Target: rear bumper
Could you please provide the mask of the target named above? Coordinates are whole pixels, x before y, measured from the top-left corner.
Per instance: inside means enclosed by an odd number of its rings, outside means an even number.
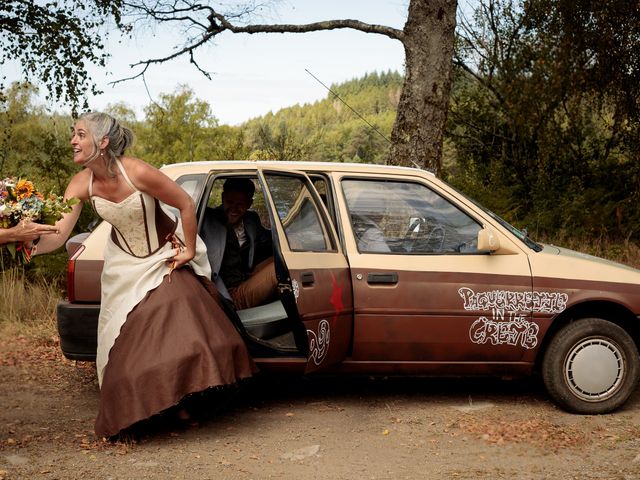
[[[72,360],[87,361],[95,361],[97,348],[97,334],[98,320],[100,308],[99,304],[73,304],[66,301],[60,301],[57,306],[57,326],[60,339],[60,347],[65,357]]]

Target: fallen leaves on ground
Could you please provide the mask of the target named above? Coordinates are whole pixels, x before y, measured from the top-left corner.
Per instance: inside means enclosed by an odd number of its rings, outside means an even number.
[[[494,421],[461,420],[457,425],[463,430],[469,433],[478,435],[484,440],[498,445],[507,442],[530,443],[543,448],[548,448],[555,451],[564,448],[570,448],[580,446],[590,442],[589,437],[577,428],[570,426],[562,426],[543,419],[528,419],[508,421],[504,420]]]
[[[0,380],[6,388],[3,393],[9,401],[13,398],[11,388],[7,385],[23,385],[19,393],[24,394],[25,390],[24,385],[35,385],[38,393],[52,399],[60,399],[64,392],[74,389],[75,395],[95,394],[97,387],[97,381],[94,364],[90,362],[77,362],[66,359],[61,352],[58,337],[33,338],[20,335],[14,336],[7,335],[0,339]],[[28,400],[23,404],[13,400],[4,405],[16,414],[7,414],[13,420],[0,426],[0,450],[24,448],[34,444],[45,444],[53,442],[78,445],[81,450],[97,450],[104,447],[94,440],[92,432],[77,433],[79,421],[57,421],[55,415],[46,424],[29,421],[21,412],[27,412],[31,404]],[[67,408],[67,404],[63,401],[54,405],[58,410]],[[78,389],[79,386],[86,387],[86,390]]]
[[[0,340],[0,366],[17,367],[26,375],[30,375],[43,384],[58,385],[72,374],[75,383],[79,379],[83,385],[96,383],[95,364],[91,362],[76,362],[65,358],[60,348],[58,337],[42,338],[29,338],[22,336]]]
[[[0,340],[0,366],[15,366],[19,367],[28,364],[32,364],[35,360],[39,363],[58,361],[61,356],[59,345],[59,340],[56,338],[49,338],[31,339],[24,336]]]

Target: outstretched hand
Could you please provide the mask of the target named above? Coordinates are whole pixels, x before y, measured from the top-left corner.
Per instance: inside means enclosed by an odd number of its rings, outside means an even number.
[[[59,231],[55,225],[48,225],[40,224],[29,221],[21,221],[19,224],[5,231],[5,236],[7,237],[7,241],[26,242],[31,242],[43,235],[57,234]]]

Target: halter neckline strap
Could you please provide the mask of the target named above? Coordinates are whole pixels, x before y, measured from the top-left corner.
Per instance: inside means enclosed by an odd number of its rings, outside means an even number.
[[[125,169],[120,160],[120,159],[116,158],[116,164],[123,178],[130,187],[134,192],[138,192],[138,190],[130,179]],[[89,197],[93,197],[93,188],[92,190],[93,183],[93,179],[94,175],[92,170],[90,173],[89,189]]]

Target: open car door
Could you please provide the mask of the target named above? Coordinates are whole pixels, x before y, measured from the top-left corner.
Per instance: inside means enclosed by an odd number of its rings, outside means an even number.
[[[350,352],[353,329],[353,314],[352,291],[348,264],[339,244],[334,227],[329,219],[326,209],[308,177],[302,172],[296,172],[259,169],[260,182],[270,205],[272,227],[275,231],[275,246],[286,268],[278,275],[282,301],[290,318],[296,318],[300,323],[296,339],[299,348],[306,350],[308,356],[306,372],[317,371],[342,361]]]

